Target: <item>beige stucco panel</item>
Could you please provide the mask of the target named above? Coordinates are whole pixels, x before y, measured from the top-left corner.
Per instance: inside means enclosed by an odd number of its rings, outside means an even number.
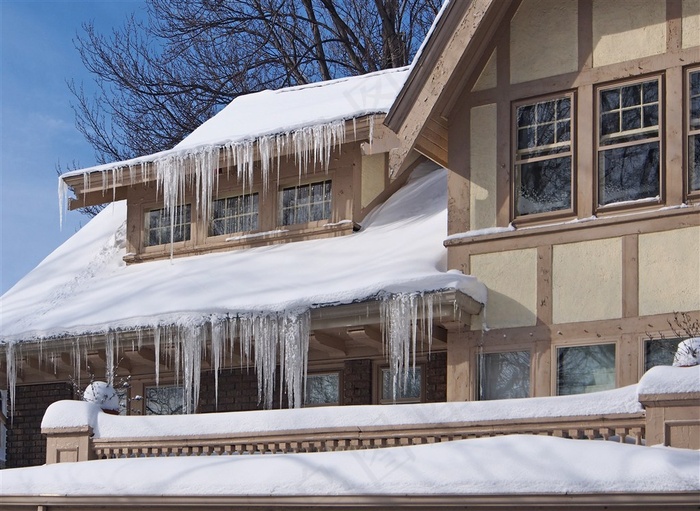
[[[497,140],[497,110],[495,104],[471,108],[470,124],[470,230],[476,230],[496,226],[497,203],[496,196]]]
[[[577,322],[619,318],[622,314],[622,244],[620,238],[615,238],[558,245],[553,247],[552,273],[553,323]]]
[[[362,155],[361,186],[361,207],[365,207],[373,201],[384,189],[386,162],[386,153],[380,153],[372,155]]]
[[[510,67],[511,83],[519,83],[576,71],[578,67],[578,3],[573,1],[549,0],[524,0],[511,22],[510,55]]]
[[[666,49],[666,2],[657,0],[614,1],[604,0],[594,0],[593,7],[593,66],[597,67],[612,64],[664,53]]]
[[[486,324],[491,328],[505,328],[525,326],[534,326],[537,321],[537,249],[525,249],[497,253],[474,255],[470,257],[471,273],[488,287],[488,301],[484,312]],[[483,325],[481,318],[474,318],[472,330],[481,329]]]
[[[497,50],[494,49],[472,89],[472,92],[491,89],[497,87]]]
[[[683,0],[682,5],[682,47],[687,48],[695,46],[700,46],[700,0]]]
[[[700,227],[692,227],[664,232],[639,235],[639,310],[641,315],[700,310]]]

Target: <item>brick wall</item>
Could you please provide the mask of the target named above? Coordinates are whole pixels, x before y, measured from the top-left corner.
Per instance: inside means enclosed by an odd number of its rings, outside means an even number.
[[[224,370],[219,374],[218,383],[218,407],[216,403],[215,381],[214,373],[210,371],[202,374],[201,381],[199,411],[203,413],[234,411],[244,411],[262,409],[262,405],[258,406],[257,375],[251,367],[249,370],[244,369]],[[274,408],[279,406],[279,399],[276,395],[273,404]]]
[[[447,355],[445,351],[440,353],[431,353],[430,357],[425,366],[426,380],[425,382],[426,402],[446,402],[447,376]]]
[[[372,404],[372,360],[349,360],[344,362],[343,379],[343,388],[342,403],[345,405],[361,405]]]
[[[72,385],[64,382],[47,384],[20,386],[16,387],[14,414],[8,427],[7,446],[7,468],[13,468],[45,464],[46,455],[46,440],[41,434],[41,422],[45,412],[49,405],[56,401],[74,398]]]

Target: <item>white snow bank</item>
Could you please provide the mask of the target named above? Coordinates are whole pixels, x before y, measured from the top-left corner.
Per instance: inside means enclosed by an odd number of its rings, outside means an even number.
[[[692,337],[680,342],[674,357],[673,366],[686,367],[698,365],[700,364],[700,337]]]
[[[373,298],[383,293],[461,290],[483,304],[486,300],[486,288],[473,277],[446,271],[446,250],[442,243],[446,233],[447,172],[443,169],[418,175],[367,218],[362,231],[347,236],[137,264],[126,266],[123,261],[126,206],[122,201],[108,207],[47,258],[0,299],[0,340],[4,342],[105,332],[111,329],[134,329],[169,324],[185,326],[206,321],[214,314],[259,314],[301,310],[331,304],[341,304]]]
[[[629,414],[642,412],[642,408],[637,399],[636,385],[618,389],[582,395],[501,400],[493,401],[414,404],[388,407],[375,405],[326,407],[297,409],[217,413],[182,416],[116,416],[103,413],[95,414],[90,403],[75,401],[60,401],[48,406],[41,428],[66,428],[91,425],[96,438],[130,438],[156,436],[180,437],[201,434],[223,435],[228,434],[269,432],[302,429],[353,427],[391,426],[556,417],[594,416],[612,414]]]
[[[272,455],[118,459],[58,464],[2,471],[2,495],[36,495],[175,496],[199,495],[242,496],[437,495],[558,494],[686,492],[699,490],[700,451],[666,448],[653,448],[620,444],[548,437],[515,435],[448,442],[438,444],[357,451]]]
[[[638,395],[689,393],[700,393],[700,365],[696,366],[688,367],[658,366],[653,367],[643,375],[638,384]]]

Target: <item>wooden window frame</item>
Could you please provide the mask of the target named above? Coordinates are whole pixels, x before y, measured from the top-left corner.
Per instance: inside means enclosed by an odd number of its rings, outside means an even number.
[[[304,394],[304,401],[303,408],[334,406],[341,406],[343,403],[343,371],[339,369],[335,370],[327,370],[309,371],[307,375],[307,379],[314,376],[337,375],[338,379],[338,398],[336,402],[332,403],[310,403],[306,402],[306,391]]]
[[[261,211],[261,207],[263,203],[262,196],[258,190],[251,190],[245,193],[233,193],[220,196],[212,200],[212,210],[206,226],[206,237],[213,240],[223,240],[230,237],[258,232],[262,231],[262,220],[263,216]],[[212,234],[212,226],[215,219],[214,216],[214,203],[217,201],[232,199],[236,198],[240,199],[244,197],[253,197],[257,196],[257,210],[255,210],[257,227],[254,229],[247,231],[235,231],[218,234]],[[243,215],[234,215],[234,217],[222,217],[225,218],[234,218]]]
[[[395,400],[391,398],[385,398],[383,394],[383,373],[390,370],[389,366],[384,364],[376,366],[375,374],[376,382],[374,386],[376,389],[376,403],[384,405],[399,404],[413,404],[426,402],[426,364],[422,361],[416,361],[415,366],[417,370],[420,369],[421,378],[420,387],[420,396],[417,398],[401,398],[399,397]],[[414,364],[411,364],[408,369],[411,370]]]
[[[684,178],[684,187],[686,191],[685,197],[690,201],[700,201],[700,185],[696,191],[691,189],[690,176],[690,151],[691,145],[690,143],[691,137],[696,136],[700,137],[700,124],[696,127],[691,126],[690,110],[691,104],[691,75],[696,73],[700,74],[700,67],[695,66],[686,69],[684,75],[683,89],[684,105],[683,109],[684,113],[683,147],[684,159],[683,157],[685,171]]]
[[[565,90],[549,94],[516,100],[511,103],[511,156],[512,162],[511,166],[510,203],[510,218],[519,224],[533,222],[539,222],[568,217],[573,217],[576,213],[576,205],[577,199],[576,194],[577,158],[577,131],[578,111],[576,90]],[[570,131],[568,151],[524,160],[519,157],[517,112],[520,107],[564,99],[568,98],[570,102],[569,131]],[[544,212],[525,214],[519,214],[517,210],[519,177],[519,168],[523,163],[543,161],[569,156],[571,163],[570,188],[570,203],[568,208]],[[552,147],[558,145],[553,143]]]
[[[302,181],[297,181],[293,183],[280,183],[278,191],[278,223],[282,228],[290,230],[297,230],[309,228],[321,227],[332,220],[333,214],[334,192],[333,179],[329,174],[322,176],[312,176]],[[283,219],[284,217],[284,191],[290,189],[296,189],[309,186],[309,192],[311,186],[319,183],[329,183],[331,187],[330,194],[329,209],[328,216],[324,218],[297,223],[285,224]]]
[[[145,253],[160,252],[165,250],[172,245],[173,249],[177,249],[195,245],[196,235],[196,228],[198,221],[195,209],[190,201],[176,207],[190,207],[190,220],[189,222],[190,230],[188,239],[172,242],[166,242],[152,245],[148,243],[150,227],[149,220],[150,213],[154,211],[163,211],[166,209],[161,205],[148,205],[143,208],[142,213],[142,231],[143,235],[141,240],[142,252]]]
[[[593,121],[594,125],[593,150],[593,163],[592,161],[594,187],[593,194],[594,201],[593,208],[596,213],[616,212],[622,210],[637,209],[652,206],[658,206],[665,203],[665,181],[666,177],[665,166],[665,97],[666,89],[664,72],[655,73],[630,79],[598,84],[594,85],[594,104]],[[601,145],[601,95],[603,91],[646,83],[646,82],[657,81],[658,87],[658,122],[655,137],[606,145]],[[603,151],[646,144],[657,142],[659,147],[658,192],[656,196],[623,201],[613,202],[604,205],[600,204],[601,200],[600,193],[601,178],[600,157]],[[643,133],[645,128],[640,128],[638,132]],[[629,134],[637,130],[629,130]],[[624,107],[619,107],[621,113]]]
[[[613,345],[615,354],[614,367],[614,381],[613,388],[618,388],[620,377],[620,344],[619,339],[608,338],[604,338],[597,341],[587,340],[578,340],[574,342],[564,342],[552,344],[551,351],[552,360],[551,365],[551,396],[559,396],[559,380],[559,350],[563,348],[576,348],[606,345]],[[566,394],[569,395],[576,395],[574,394]]]

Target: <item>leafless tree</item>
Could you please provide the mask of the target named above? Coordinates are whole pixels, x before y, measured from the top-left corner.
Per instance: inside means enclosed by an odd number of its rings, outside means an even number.
[[[99,162],[119,160],[171,147],[238,95],[258,90],[303,84],[405,65],[415,53],[441,5],[443,0],[147,0],[147,16],[141,21],[132,16],[109,35],[99,33],[92,24],[86,24],[75,42],[84,64],[94,77],[98,93],[87,92],[81,84],[71,83],[77,127],[93,147]]]

